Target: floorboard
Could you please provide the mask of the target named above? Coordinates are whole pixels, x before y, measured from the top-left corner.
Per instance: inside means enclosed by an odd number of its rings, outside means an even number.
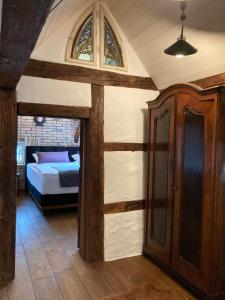
[[[36,297],[37,300],[47,300],[45,299],[52,300],[62,300],[64,299],[56,281],[57,280],[53,277],[49,277],[49,278],[37,280],[34,281],[33,284],[34,289]]]
[[[78,226],[76,213],[60,213],[43,216],[33,201],[26,194],[22,194],[18,199],[17,209],[16,252],[16,275],[14,281],[10,283],[7,287],[0,289],[0,300],[117,300],[197,300],[193,296],[184,289],[143,256],[122,259],[110,262],[90,264],[85,263],[80,256],[77,246],[77,232]]]
[[[7,292],[7,288],[3,288],[1,289],[0,290],[0,300],[7,300],[8,299]]]

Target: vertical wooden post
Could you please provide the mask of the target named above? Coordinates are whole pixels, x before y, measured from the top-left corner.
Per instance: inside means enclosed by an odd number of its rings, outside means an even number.
[[[16,94],[15,90],[0,89],[0,285],[4,284],[10,281],[14,278],[15,270],[15,226],[16,204],[16,149],[17,127],[17,117]]]
[[[104,202],[104,86],[92,84],[92,106],[90,120],[86,122],[86,130],[84,153],[84,166],[83,170],[84,182],[85,185],[83,191],[84,197],[81,201],[81,205],[80,248],[80,253],[84,260],[91,263],[101,261],[104,259],[104,214],[103,210]]]

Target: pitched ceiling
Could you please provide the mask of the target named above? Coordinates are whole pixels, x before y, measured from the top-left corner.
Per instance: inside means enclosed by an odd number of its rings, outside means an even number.
[[[180,33],[180,28],[179,19],[180,15],[179,0],[101,0],[106,4],[146,69],[160,90],[171,84],[179,82],[185,82],[220,73],[225,72],[225,0],[188,0],[186,13],[188,17],[185,28],[185,34],[188,41],[198,48],[198,53],[192,56],[179,59],[165,55],[162,51],[173,43]],[[70,18],[82,7],[95,1],[87,0],[64,0],[60,5],[50,16],[47,25],[42,33],[39,43],[45,40],[66,21]]]
[[[108,0],[107,5],[112,13],[145,67],[160,89],[177,82],[185,82],[197,79],[203,77],[220,73],[225,71],[225,0],[191,0],[187,1],[187,9],[186,11],[188,18],[186,22],[185,34],[188,41],[198,48],[198,54],[180,59],[163,54],[163,50],[173,43],[180,33],[179,17],[180,17],[179,1],[175,0]]]

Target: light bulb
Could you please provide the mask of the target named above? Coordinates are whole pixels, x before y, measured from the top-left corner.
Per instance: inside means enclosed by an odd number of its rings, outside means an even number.
[[[176,57],[179,59],[184,57],[184,55],[182,54],[176,54]]]

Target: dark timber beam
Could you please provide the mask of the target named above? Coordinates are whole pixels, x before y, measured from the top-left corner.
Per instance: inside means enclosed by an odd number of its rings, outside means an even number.
[[[220,85],[225,85],[225,73],[220,73],[222,74],[219,74],[204,78],[194,81],[190,82],[193,84],[200,86],[202,88],[207,88]]]
[[[17,106],[18,108],[18,115],[31,116],[36,116],[57,117],[67,118],[78,119],[89,119],[90,117],[91,108],[87,107],[79,107],[67,106],[59,105],[45,104],[33,103],[19,102]]]
[[[147,151],[147,144],[145,143],[126,143],[110,142],[112,143],[106,142],[108,143],[104,143],[104,151]]]
[[[0,58],[0,88],[15,88],[26,66],[41,30],[49,13],[49,9],[54,1],[52,0],[4,0],[3,3],[2,26],[1,37],[1,45],[2,51],[1,56],[8,60],[8,62]]]
[[[16,96],[14,90],[6,90],[0,89],[0,285],[8,282],[14,278],[15,266],[15,223],[16,201],[16,150],[17,128],[17,113]]]
[[[16,203],[16,150],[17,128],[17,113],[16,94],[15,89],[20,78],[23,73],[42,28],[48,15],[53,0],[3,0],[2,18],[1,39],[0,64],[0,286],[7,283],[13,279],[15,274],[15,225]]]
[[[126,201],[122,202],[110,203],[104,204],[104,214],[110,214],[126,212],[137,210],[143,210],[145,207],[145,200],[137,200],[133,201]]]
[[[157,88],[153,81],[150,77],[142,77],[123,74],[107,71],[99,70],[83,67],[73,65],[56,63],[52,62],[35,60],[31,59],[28,64],[25,70],[24,75],[35,77],[47,78],[67,81],[71,81],[85,83],[95,84],[109,86],[116,86],[141,89],[157,90]]]
[[[86,141],[85,154],[83,152],[85,164],[82,171],[85,177],[85,188],[82,192],[84,197],[81,202],[82,207],[81,208],[80,235],[85,237],[83,241],[81,241],[80,248],[80,254],[87,262],[92,263],[100,261],[103,261],[104,257],[104,87],[100,85],[92,85],[92,107],[90,116],[90,120],[86,124],[86,130],[87,136],[85,137]]]

